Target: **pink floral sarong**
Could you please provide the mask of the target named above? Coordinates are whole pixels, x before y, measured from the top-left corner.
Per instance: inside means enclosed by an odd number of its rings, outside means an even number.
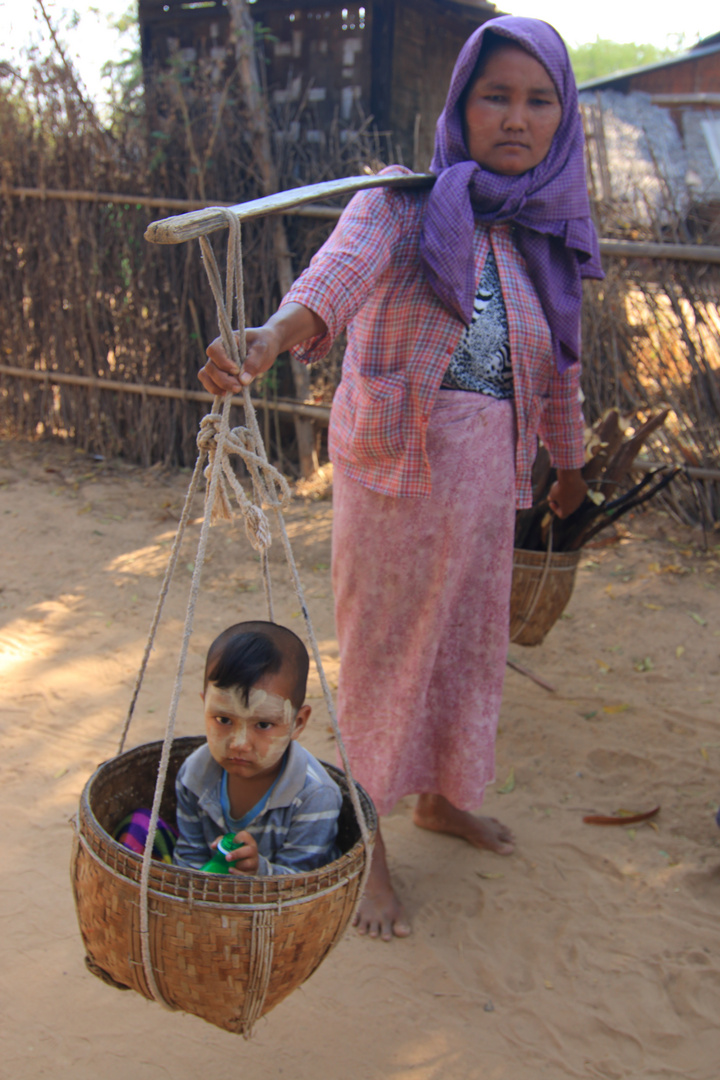
[[[338,467],[334,476],[333,582],[341,663],[338,699],[339,720],[353,771],[371,795],[380,814],[387,814],[399,798],[412,793],[441,793],[460,809],[474,809],[481,804],[485,785],[494,779],[494,746],[506,663],[515,512],[515,420],[513,403],[470,392],[440,390],[428,429],[427,449],[433,471],[431,498],[392,498],[373,491],[348,478]]]

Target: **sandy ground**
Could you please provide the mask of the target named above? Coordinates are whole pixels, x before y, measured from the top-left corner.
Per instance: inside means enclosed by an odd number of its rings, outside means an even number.
[[[348,934],[314,977],[259,1024],[250,1042],[101,984],[85,970],[68,877],[72,817],[83,783],[97,764],[114,753],[188,476],[98,462],[64,448],[0,443],[2,746],[0,765],[2,880],[0,896],[0,1075],[8,1080],[189,1078],[408,1080],[564,1080],[577,1077],[717,1080],[720,983],[720,834],[713,820],[720,791],[720,734],[717,703],[720,678],[720,549],[702,554],[689,533],[658,513],[634,519],[619,543],[587,551],[569,609],[542,647],[510,653],[558,688],[551,693],[509,671],[498,745],[498,785],[487,794],[486,809],[511,824],[519,839],[517,854],[505,859],[413,828],[406,799],[385,822],[392,867],[414,923],[413,938],[386,945]],[[241,617],[265,616],[256,562],[239,529],[223,525],[213,531],[180,712],[179,734],[199,732],[198,688],[204,649],[217,630]],[[294,501],[289,526],[331,681],[338,667],[329,582],[330,502]],[[162,736],[199,525],[193,524],[129,743]],[[659,803],[662,808],[653,826],[602,828],[583,824],[583,814],[646,810]],[[315,712],[306,744],[321,757],[335,757],[316,677],[309,688]],[[297,604],[281,571],[277,584],[277,619],[298,626]]]

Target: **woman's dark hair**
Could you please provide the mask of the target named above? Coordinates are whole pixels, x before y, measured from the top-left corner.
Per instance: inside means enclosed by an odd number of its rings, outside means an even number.
[[[486,30],[483,37],[481,48],[471,75],[464,88],[458,102],[458,107],[461,116],[464,116],[468,96],[476,80],[481,77],[490,58],[500,48],[507,45],[517,45],[513,40]]]
[[[296,710],[304,704],[309,666],[309,656],[304,643],[289,629],[270,622],[255,621],[236,624],[223,631],[212,643],[208,652],[205,669],[204,688],[210,682],[222,689],[237,687],[242,691],[246,707],[250,691],[263,676],[282,672],[288,677],[291,687],[290,700]]]
[[[532,57],[533,55],[518,42],[508,37],[487,30],[484,34],[481,47],[472,73],[462,93],[458,106],[463,112],[464,110],[468,94],[475,81],[482,76],[489,60],[500,48],[507,47],[519,49]]]
[[[492,55],[504,46],[523,48],[520,45],[511,39],[488,30],[484,34],[482,43],[471,78],[468,85],[472,85],[475,80],[482,75],[489,60]]]

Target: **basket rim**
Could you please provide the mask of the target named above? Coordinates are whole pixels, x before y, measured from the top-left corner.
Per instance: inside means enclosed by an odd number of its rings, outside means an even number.
[[[361,837],[337,859],[314,870],[285,875],[212,875],[199,870],[151,860],[149,894],[163,901],[171,900],[216,909],[248,910],[275,909],[311,900],[344,887],[361,873],[366,855],[363,841]],[[140,744],[103,762],[95,769],[84,785],[74,821],[75,832],[83,848],[109,873],[139,888],[143,857],[116,841],[99,822],[92,805],[93,788],[110,767],[119,768],[141,755],[145,758],[160,754],[163,740]],[[370,797],[361,785],[357,784],[361,805],[366,815],[370,833],[373,838],[377,828],[377,815]],[[206,742],[204,736],[183,736],[173,739],[172,750],[187,748],[187,753]],[[320,762],[345,793],[349,788],[347,777],[336,765]],[[103,847],[111,853],[111,862],[104,856]],[[135,873],[122,873],[121,864]]]
[[[355,880],[362,872],[360,865],[331,885],[306,894],[289,898],[281,897],[274,901],[233,902],[199,899],[192,895],[191,903],[194,908],[203,908],[216,909],[220,907],[230,907],[236,912],[259,911],[263,910],[274,911],[299,906],[329,894]],[[114,877],[132,887],[139,888],[139,884],[136,880],[121,873],[116,869],[109,866],[91,846],[80,830],[76,830],[78,840],[87,854]],[[185,907],[191,901],[188,897],[163,892],[150,886],[147,894],[165,903],[176,903]],[[141,857],[131,850],[129,854],[141,862]],[[203,871],[193,871],[199,874]],[[293,875],[297,877],[305,875]]]

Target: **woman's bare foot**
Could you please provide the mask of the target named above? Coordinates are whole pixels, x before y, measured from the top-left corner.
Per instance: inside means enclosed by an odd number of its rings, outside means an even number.
[[[411,928],[402,905],[398,899],[393,888],[388,867],[385,847],[379,828],[367,884],[353,923],[357,928],[359,933],[374,938],[380,937],[384,941],[390,941],[393,936],[406,937],[411,933]]]
[[[514,850],[515,840],[512,831],[494,818],[473,815],[468,812],[459,810],[455,807],[443,796],[430,794],[421,794],[418,799],[414,814],[414,823],[421,828],[445,833],[463,838],[476,847],[489,849],[499,854],[508,855]]]

